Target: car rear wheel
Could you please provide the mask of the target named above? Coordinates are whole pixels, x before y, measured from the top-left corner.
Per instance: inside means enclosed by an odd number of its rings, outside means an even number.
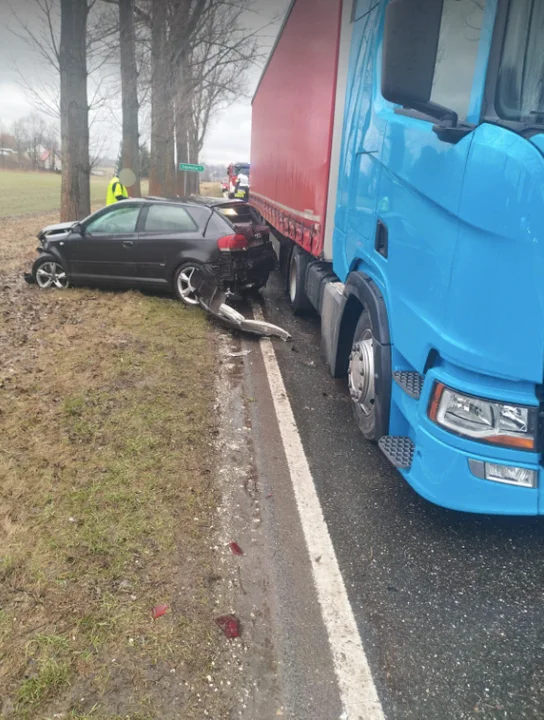
[[[61,263],[53,255],[43,254],[34,263],[32,270],[32,274],[36,283],[40,288],[45,289],[55,288],[60,289],[66,289],[68,286],[68,278],[65,270]]]
[[[175,275],[175,291],[178,298],[185,304],[191,306],[195,306],[199,304],[199,300],[194,287],[192,280],[195,271],[201,267],[196,263],[190,262],[192,263],[185,263],[178,268]]]

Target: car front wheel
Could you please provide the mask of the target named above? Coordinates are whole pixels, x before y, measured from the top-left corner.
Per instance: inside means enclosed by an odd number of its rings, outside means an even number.
[[[55,288],[60,289],[66,289],[68,286],[68,278],[65,269],[58,259],[51,255],[43,254],[34,262],[32,269],[32,274],[37,285],[43,289]]]

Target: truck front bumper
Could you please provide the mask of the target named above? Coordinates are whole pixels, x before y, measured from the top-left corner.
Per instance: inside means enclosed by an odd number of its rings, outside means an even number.
[[[417,437],[416,448],[412,465],[408,471],[401,471],[408,482],[417,492],[431,502],[450,509],[476,513],[514,515],[533,515],[544,514],[544,508],[540,498],[542,482],[542,468],[537,464],[527,463],[527,458],[511,460],[507,463],[482,451],[478,454],[461,450],[443,442],[425,429],[420,429]],[[502,463],[535,470],[539,477],[539,487],[535,488],[518,487],[476,477],[471,471],[469,462],[472,458],[490,463]]]
[[[431,370],[427,375],[420,401],[414,401],[397,385],[393,383],[391,426],[392,434],[410,437],[415,446],[412,463],[409,469],[400,471],[407,481],[421,496],[440,506],[459,511],[488,514],[515,515],[535,515],[544,514],[544,470],[542,466],[540,453],[498,447],[459,436],[445,430],[430,420],[427,411],[434,382],[438,380],[461,392],[469,390],[463,383],[466,375],[453,376],[451,372],[444,374],[440,371]],[[533,488],[512,485],[475,476],[470,463],[474,461],[519,467],[534,471],[537,476],[537,486]],[[508,395],[508,383],[504,381],[502,395],[499,387],[495,392],[481,391],[482,396],[504,398],[504,402],[514,402],[514,397]],[[534,404],[535,398],[528,389],[525,403]],[[517,387],[515,401],[523,401]],[[470,392],[475,390],[471,383]]]

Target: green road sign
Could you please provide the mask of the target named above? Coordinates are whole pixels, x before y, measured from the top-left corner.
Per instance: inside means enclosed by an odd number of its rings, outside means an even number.
[[[202,172],[205,170],[204,166],[200,165],[181,163],[179,166],[179,170],[181,171]]]

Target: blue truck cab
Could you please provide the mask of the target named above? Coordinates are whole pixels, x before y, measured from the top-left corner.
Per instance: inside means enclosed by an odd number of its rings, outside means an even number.
[[[309,263],[306,279],[307,297],[321,313],[323,351],[334,375],[347,375],[355,416],[364,436],[376,442],[418,494],[443,507],[472,512],[529,515],[544,514],[542,414],[544,350],[544,0],[356,0],[342,42],[349,44],[349,62],[345,79],[342,124],[332,238],[332,276],[321,263]]]

